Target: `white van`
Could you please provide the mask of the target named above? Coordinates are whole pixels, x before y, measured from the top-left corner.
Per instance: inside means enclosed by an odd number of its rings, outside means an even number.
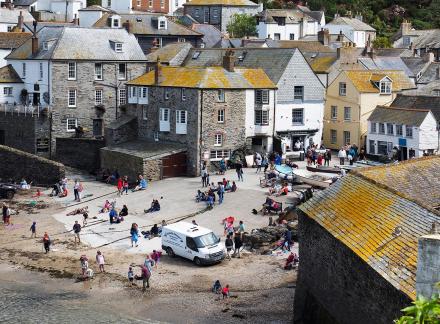
[[[186,222],[178,222],[163,227],[161,236],[162,242],[162,249],[165,250],[168,255],[173,256],[177,255],[194,261],[196,265],[217,263],[225,258],[225,249],[224,245],[216,235],[211,230]]]

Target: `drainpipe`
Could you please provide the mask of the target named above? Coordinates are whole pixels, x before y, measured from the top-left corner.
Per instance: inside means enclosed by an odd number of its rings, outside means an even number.
[[[199,141],[200,159],[198,168],[202,163],[202,159],[203,155],[202,148],[202,138],[203,130],[202,132],[203,118],[203,96],[204,92],[202,88],[201,90],[200,109],[200,128]]]
[[[272,145],[272,153],[274,150],[274,141],[276,132],[275,128],[276,129],[275,125],[276,121],[276,93],[275,89],[273,90],[274,96],[274,101],[273,106],[274,104],[273,115],[273,131],[272,136],[273,140]]]

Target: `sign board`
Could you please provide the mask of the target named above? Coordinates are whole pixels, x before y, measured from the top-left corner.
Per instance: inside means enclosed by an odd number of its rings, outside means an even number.
[[[404,138],[399,138],[398,141],[400,147],[403,147],[401,146],[406,147],[407,145],[407,140]]]

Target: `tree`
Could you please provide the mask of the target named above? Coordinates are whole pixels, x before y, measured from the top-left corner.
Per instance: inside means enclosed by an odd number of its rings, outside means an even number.
[[[87,6],[96,5],[101,5],[101,0],[87,0]]]
[[[378,36],[380,37],[376,37],[373,42],[373,47],[376,48],[391,48],[392,46],[392,45],[389,38],[387,37],[382,37]]]
[[[417,298],[417,300],[413,302],[413,305],[402,309],[402,313],[406,314],[394,322],[397,324],[436,324],[440,322],[440,300],[438,296],[433,296],[430,300],[425,298],[421,296]]]
[[[257,34],[256,20],[253,16],[245,14],[234,14],[231,20],[227,26],[227,30],[231,37],[238,38],[242,38],[248,36],[253,36]]]

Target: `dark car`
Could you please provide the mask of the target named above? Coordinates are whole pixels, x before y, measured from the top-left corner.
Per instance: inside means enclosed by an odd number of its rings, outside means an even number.
[[[13,198],[17,190],[17,187],[13,185],[4,183],[0,183],[0,197],[4,198],[11,199]]]

